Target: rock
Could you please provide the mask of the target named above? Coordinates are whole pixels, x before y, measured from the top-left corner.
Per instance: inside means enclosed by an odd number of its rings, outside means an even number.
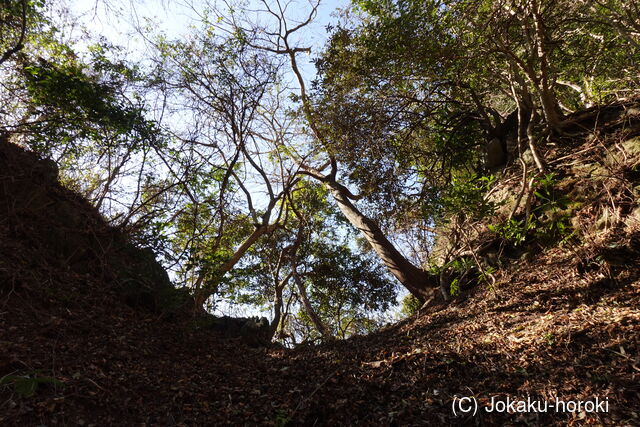
[[[268,319],[264,317],[237,318],[228,316],[213,317],[211,324],[211,328],[216,331],[221,332],[226,338],[241,338],[242,342],[251,347],[255,347],[268,346],[270,342],[270,325]]]
[[[498,138],[494,138],[486,145],[485,150],[485,167],[489,169],[493,169],[506,163],[507,158],[503,146]]]
[[[640,136],[638,136],[627,140],[619,144],[619,148],[617,150],[615,147],[610,150],[606,158],[606,163],[610,165],[627,164],[631,166],[640,163]]]
[[[637,206],[625,219],[625,223],[630,226],[640,226],[640,206]]]
[[[51,159],[47,158],[38,162],[37,166],[38,172],[46,182],[50,183],[54,183],[58,181],[59,175],[59,168],[57,163]]]
[[[530,149],[528,149],[523,152],[521,156],[523,161],[530,167],[535,167],[535,160],[533,154]]]

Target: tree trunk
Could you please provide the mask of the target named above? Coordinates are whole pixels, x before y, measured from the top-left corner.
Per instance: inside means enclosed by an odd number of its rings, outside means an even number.
[[[305,310],[309,316],[317,330],[319,331],[324,339],[327,340],[331,339],[332,337],[328,329],[313,308],[308,298],[305,285],[302,280],[300,276],[294,271],[293,276],[294,280],[296,283]]]
[[[540,173],[545,173],[546,167],[544,161],[538,151],[535,142],[535,137],[533,129],[537,116],[535,109],[532,112],[529,123],[527,127],[527,138],[530,150],[532,154],[535,163]]]
[[[26,35],[27,27],[27,0],[21,0],[21,16],[20,31],[20,35],[18,39],[14,45],[6,50],[0,57],[0,65],[24,48],[24,43]]]
[[[547,82],[543,78],[542,86],[540,89],[540,99],[545,119],[549,127],[554,131],[558,132],[560,131],[561,115],[558,101],[553,90],[549,86]]]
[[[539,88],[540,99],[546,121],[549,127],[555,131],[559,130],[561,119],[561,115],[558,101],[555,93],[551,85],[549,73],[549,54],[546,42],[543,19],[541,15],[541,5],[535,0],[531,3],[535,34],[535,45],[537,49],[538,61],[540,65],[540,83]]]
[[[335,181],[336,165],[335,159],[331,157],[332,173],[329,177],[325,177],[317,171],[312,172],[308,171],[310,175],[325,183],[334,197],[340,209],[348,220],[361,231],[374,250],[390,271],[415,297],[424,302],[430,298],[432,293],[428,288],[436,288],[439,284],[437,278],[415,266],[402,255],[386,237],[374,221],[362,214],[351,202],[348,196],[350,190]],[[300,86],[300,92],[304,113],[309,125],[315,136],[324,146],[328,146],[324,133],[316,124],[312,111],[312,107],[306,92],[305,82],[298,67],[295,55],[297,50],[290,49],[287,38],[291,33],[287,32],[282,41],[289,57],[292,69]]]
[[[282,317],[283,293],[284,288],[291,277],[293,273],[289,273],[287,276],[276,285],[274,301],[274,317],[271,323],[270,327],[269,336],[269,340],[271,341],[279,328]]]
[[[274,231],[278,226],[278,224],[267,224],[263,225],[259,225],[252,233],[236,250],[230,259],[216,270],[217,276],[220,278],[233,268],[237,262],[241,259],[250,247],[261,237]],[[204,304],[209,297],[215,292],[215,290],[203,285],[205,273],[201,272],[196,282],[194,295],[195,305],[195,310],[202,312],[204,309]]]
[[[522,159],[522,154],[525,149],[523,142],[526,140],[537,168],[541,173],[545,173],[545,166],[544,161],[537,149],[535,141],[535,136],[533,132],[537,117],[535,106],[533,103],[531,95],[524,84],[523,80],[517,73],[513,73],[511,77],[511,84],[512,96],[517,104],[518,120],[518,147],[520,159]],[[523,183],[526,181],[526,173]]]
[[[417,267],[404,257],[387,238],[375,222],[361,213],[348,197],[349,190],[334,180],[329,180],[324,182],[328,187],[342,212],[352,225],[362,232],[367,241],[392,274],[417,298],[423,302],[429,299],[433,293],[429,289],[438,287],[438,279],[425,271]]]

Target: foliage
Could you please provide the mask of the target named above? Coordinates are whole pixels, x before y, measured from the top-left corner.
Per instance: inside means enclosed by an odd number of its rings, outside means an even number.
[[[484,219],[494,214],[497,207],[496,203],[488,199],[486,195],[491,188],[495,185],[496,180],[496,176],[481,176],[473,175],[467,178],[463,176],[453,177],[451,183],[435,194],[425,203],[423,208],[425,212],[430,218],[434,218],[438,221],[447,221],[455,215],[464,215],[465,218],[472,221],[476,221]]]
[[[102,39],[86,47],[83,55],[76,52],[72,41],[64,39],[64,32],[39,14],[35,24],[39,31],[30,32],[26,40],[26,48],[15,55],[2,78],[3,89],[2,98],[5,107],[0,112],[2,129],[15,134],[15,139],[56,162],[60,170],[60,180],[88,198],[109,216],[133,219],[136,206],[138,194],[131,195],[131,187],[124,184],[125,176],[140,181],[153,177],[145,168],[150,168],[149,152],[165,146],[166,135],[161,132],[157,122],[150,118],[144,97],[143,73],[125,58],[126,52]],[[145,184],[139,181],[138,190]]]
[[[312,309],[333,335],[343,337],[372,330],[379,326],[372,314],[387,310],[395,299],[397,289],[384,269],[371,254],[360,254],[348,244],[350,237],[343,220],[332,205],[328,204],[327,191],[323,186],[310,182],[304,182],[296,190],[291,197],[292,209],[305,217],[290,217],[284,228],[274,232],[270,239],[263,240],[254,246],[232,276],[222,283],[218,290],[219,295],[236,302],[269,308],[273,307],[276,288],[283,278],[294,270],[300,275]],[[281,329],[299,340],[313,341],[321,338],[307,310],[302,303],[300,293],[293,280],[289,279],[283,291],[283,299],[290,301],[290,310]],[[304,239],[293,253],[301,235]],[[283,253],[289,263],[283,265]],[[294,233],[286,229],[299,231]]]
[[[539,224],[536,228],[536,236],[541,240],[548,242],[554,242],[559,239],[567,237],[570,232],[570,212],[566,211],[571,201],[565,194],[561,193],[556,189],[558,182],[555,174],[551,173],[540,178],[537,182],[538,190],[534,192],[537,201],[537,205],[533,210]]]
[[[528,220],[517,220],[512,218],[501,224],[495,225],[488,225],[489,230],[490,230],[507,241],[511,242],[516,246],[521,245],[525,240],[529,231],[535,228],[535,222]]]
[[[6,375],[0,379],[0,386],[12,387],[15,392],[22,397],[28,398],[33,396],[41,385],[64,386],[63,382],[52,377],[42,376],[37,372],[20,375]]]
[[[284,427],[288,426],[291,422],[291,420],[288,414],[285,410],[277,410],[276,412],[274,424],[277,427]]]
[[[544,243],[552,243],[562,238],[566,238],[570,231],[570,212],[565,211],[571,201],[568,197],[557,190],[558,180],[555,174],[551,173],[542,176],[535,180],[533,185],[536,190],[532,193],[535,197],[534,206],[528,218],[520,219],[512,218],[501,224],[487,226],[490,230],[515,246],[519,246],[523,244],[529,235]]]
[[[45,0],[6,0],[0,3],[0,65],[11,59],[15,59],[15,56],[23,50],[31,35],[31,33],[39,30],[41,25],[45,19],[42,13],[45,4]]]
[[[400,310],[400,312],[404,317],[408,317],[416,313],[420,308],[422,304],[416,297],[408,293],[402,300]]]
[[[458,278],[453,279],[450,284],[450,289],[449,291],[451,296],[457,296],[460,292],[460,279]]]
[[[591,5],[587,2],[467,1],[416,0],[404,2],[386,1],[360,1],[355,3],[351,20],[332,29],[330,42],[317,62],[319,76],[315,88],[316,113],[332,136],[330,150],[338,154],[350,171],[348,178],[374,200],[383,216],[410,216],[415,207],[406,197],[421,201],[427,221],[440,213],[448,193],[452,204],[447,216],[463,206],[468,193],[456,191],[460,181],[482,171],[481,161],[483,146],[493,138],[503,138],[508,117],[519,104],[541,111],[548,120],[560,115],[560,104],[574,109],[612,98],[612,94],[634,87],[639,58],[629,56],[634,24],[627,20],[620,26],[618,16],[630,16],[631,10],[620,1],[607,2],[606,6]],[[608,91],[599,91],[599,80],[611,85]],[[543,28],[544,36],[536,35],[534,28]],[[606,63],[620,64],[612,70]]]
[[[440,278],[442,271],[446,272],[446,277],[450,279],[448,292],[452,296],[457,296],[460,292],[460,287],[464,282],[468,275],[474,268],[474,261],[469,257],[459,257],[448,262],[441,266],[435,265],[431,267],[431,272]]]
[[[489,288],[489,290],[493,291],[493,285],[494,281],[492,277],[496,270],[494,267],[485,267],[478,272],[478,277],[480,281],[486,284]]]
[[[142,105],[138,101],[138,105],[132,104],[131,100],[121,95],[122,87],[135,79],[135,72],[122,64],[118,65],[111,63],[103,55],[95,55],[91,67],[71,59],[63,62],[54,63],[41,58],[36,62],[23,66],[23,78],[33,113],[23,119],[34,122],[30,127],[30,144],[41,152],[48,153],[63,147],[73,153],[87,146],[87,139],[100,146],[105,145],[113,147],[127,144],[135,153],[143,142],[155,142],[158,130],[153,123],[145,119]]]

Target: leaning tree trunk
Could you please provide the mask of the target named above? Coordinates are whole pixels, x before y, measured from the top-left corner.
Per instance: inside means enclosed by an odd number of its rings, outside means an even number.
[[[278,227],[278,224],[266,224],[262,225],[259,225],[236,250],[233,254],[232,257],[216,270],[216,274],[220,278],[233,268],[255,242],[263,236],[272,232]],[[216,290],[209,287],[203,286],[205,277],[205,273],[203,271],[198,278],[195,287],[194,297],[195,303],[195,311],[200,312],[204,311],[204,305],[207,300]]]
[[[293,275],[294,281],[295,281],[304,307],[311,320],[316,328],[321,334],[324,339],[327,340],[331,339],[332,337],[327,327],[322,321],[316,312],[313,308],[311,304],[307,294],[305,285],[302,280],[298,273],[294,271]]]
[[[395,277],[417,298],[424,303],[433,295],[430,289],[436,288],[439,284],[437,278],[414,265],[395,248],[375,222],[360,212],[347,195],[349,193],[348,189],[334,180],[330,180],[326,183],[340,209],[350,223],[360,230],[373,249],[391,273]]]
[[[335,181],[335,159],[331,159],[332,167],[332,175],[325,177],[315,171],[309,174],[325,183],[334,197],[340,209],[348,220],[363,233],[366,239],[389,270],[412,294],[422,302],[426,302],[431,296],[430,288],[438,287],[438,279],[417,267],[404,257],[386,237],[374,221],[362,214],[351,202],[348,196],[350,190]],[[306,49],[296,49],[289,46],[288,36],[307,24],[303,24],[294,30],[287,31],[282,40],[284,49],[281,53],[288,54],[292,70],[299,84],[303,110],[309,126],[316,137],[323,145],[328,146],[326,137],[322,129],[318,126],[312,111],[312,107],[306,92],[306,85],[296,61],[296,53]]]

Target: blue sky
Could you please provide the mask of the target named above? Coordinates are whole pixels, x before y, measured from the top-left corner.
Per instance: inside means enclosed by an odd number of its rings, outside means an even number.
[[[164,33],[170,38],[178,38],[188,32],[188,26],[197,24],[197,13],[206,8],[205,1],[195,0],[188,6],[186,1],[158,0],[67,0],[67,6],[80,24],[87,28],[92,34],[103,36],[112,43],[123,46],[135,56],[135,53],[145,49],[143,38],[135,31],[135,26],[153,21],[153,29]],[[312,79],[316,72],[308,60],[314,57],[324,44],[327,38],[326,26],[331,23],[336,23],[338,19],[333,14],[340,8],[344,8],[349,4],[349,0],[328,0],[321,1],[316,19],[303,33],[302,45],[312,47],[312,54],[306,58],[301,58],[306,79]],[[297,0],[290,3],[288,18],[295,19],[305,15],[310,8],[307,0]],[[258,1],[251,0],[247,3],[252,10],[258,7]]]
[[[94,36],[103,36],[111,43],[122,46],[129,52],[133,60],[144,58],[147,47],[143,37],[136,31],[136,26],[140,26],[153,21],[152,29],[156,32],[162,32],[170,39],[179,38],[189,32],[189,27],[198,24],[197,16],[205,7],[204,2],[195,0],[191,7],[180,1],[158,0],[139,1],[133,0],[68,0],[67,6],[74,16],[78,17],[75,23],[85,27]],[[315,68],[310,60],[319,54],[327,39],[326,26],[331,23],[335,24],[339,19],[335,15],[337,10],[348,6],[349,0],[329,0],[321,1],[315,21],[304,30],[299,41],[299,46],[311,47],[312,51],[311,55],[299,54],[299,64],[302,68],[305,79],[309,82],[315,75]],[[293,20],[306,17],[310,8],[307,0],[299,0],[291,3],[287,17]],[[223,304],[221,308],[226,314],[241,315],[268,314],[243,307],[233,307]],[[254,0],[250,0],[250,5],[259,4]],[[407,293],[401,291],[399,300]],[[80,49],[85,44],[81,42]]]

